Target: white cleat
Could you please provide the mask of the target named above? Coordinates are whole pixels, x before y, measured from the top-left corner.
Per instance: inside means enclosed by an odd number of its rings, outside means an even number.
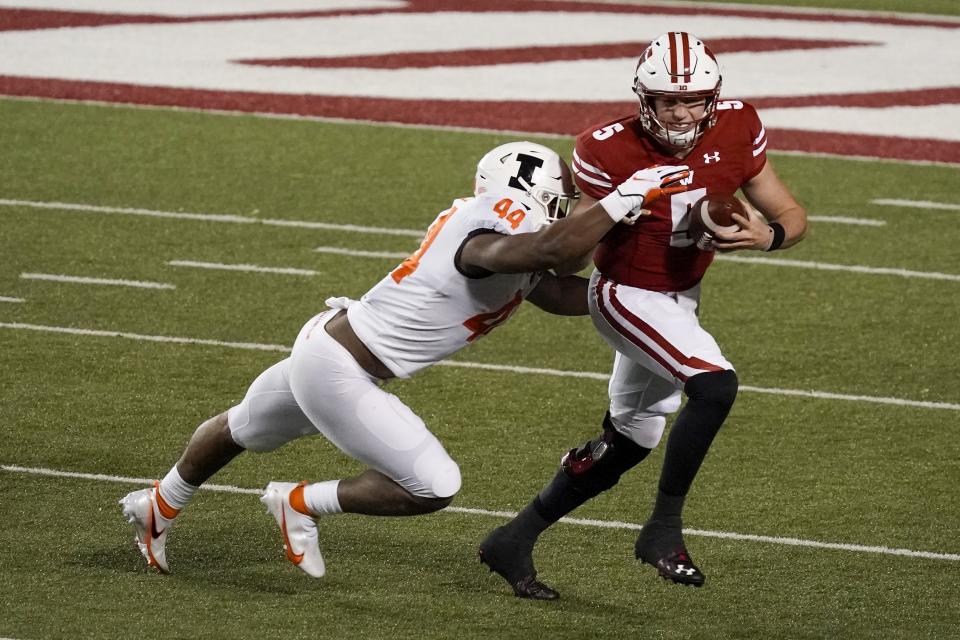
[[[172,517],[165,517],[157,503],[157,492],[160,484],[155,481],[153,487],[131,492],[119,501],[123,515],[134,527],[136,544],[150,566],[155,568],[162,573],[170,573],[165,556],[165,546],[167,534],[177,512],[164,503],[164,507]]]
[[[292,507],[290,501],[290,494],[292,490],[307,483],[269,482],[261,499],[280,527],[284,541],[284,549],[288,560],[313,577],[322,577],[325,573],[325,564],[318,543],[318,534],[315,518]]]

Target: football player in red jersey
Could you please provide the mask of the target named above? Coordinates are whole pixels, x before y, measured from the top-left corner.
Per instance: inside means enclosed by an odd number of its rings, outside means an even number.
[[[738,388],[737,375],[712,336],[700,326],[697,316],[700,282],[715,253],[698,249],[687,233],[690,208],[704,195],[732,196],[738,189],[763,216],[735,217],[741,230],[713,238],[715,250],[780,250],[799,242],[806,231],[806,212],[778,177],[766,156],[767,135],[753,106],[738,100],[720,100],[721,74],[714,55],[700,39],[689,33],[671,32],[656,38],[639,58],[633,87],[640,100],[640,112],[592,127],[577,137],[572,166],[582,195],[578,211],[611,194],[637,169],[681,162],[690,169],[687,190],[656,201],[631,225],[615,225],[594,252],[595,271],[590,284],[589,303],[594,324],[616,353],[609,386],[610,403],[600,435],[564,455],[559,472],[511,522],[492,531],[480,545],[480,559],[509,582],[519,597],[555,599],[558,592],[537,580],[531,552],[540,533],[579,505],[617,484],[621,475],[644,459],[660,441],[668,415],[680,409],[682,390],[689,399],[671,427],[654,507],[635,544],[635,556],[675,583],[701,586],[705,578],[688,554],[682,533],[682,508],[688,491],[713,440],[733,404]]]

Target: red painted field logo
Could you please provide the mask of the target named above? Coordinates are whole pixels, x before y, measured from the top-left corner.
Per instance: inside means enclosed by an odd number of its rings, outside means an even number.
[[[595,122],[629,113],[636,105],[630,86],[636,61],[651,38],[663,32],[688,31],[705,39],[719,60],[723,74],[723,97],[744,99],[758,107],[774,149],[960,163],[960,89],[955,76],[940,71],[960,67],[960,22],[945,18],[746,9],[515,0],[488,0],[478,9],[456,0],[264,0],[256,11],[249,0],[141,0],[0,0],[0,94],[203,108],[531,132],[574,134]],[[915,64],[923,59],[938,59],[938,65]]]

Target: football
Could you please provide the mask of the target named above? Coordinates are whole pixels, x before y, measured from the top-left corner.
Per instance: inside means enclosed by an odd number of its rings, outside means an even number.
[[[748,215],[742,202],[737,197],[718,195],[706,195],[694,204],[689,214],[690,221],[688,231],[688,235],[693,241],[697,248],[704,251],[713,251],[711,242],[716,232],[732,232],[740,229],[739,225],[731,218],[734,213],[747,217]]]

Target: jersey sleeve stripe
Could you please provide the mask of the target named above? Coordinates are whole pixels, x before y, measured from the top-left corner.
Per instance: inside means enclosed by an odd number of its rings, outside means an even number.
[[[613,186],[611,182],[597,179],[593,178],[576,168],[575,165],[574,170],[575,175],[586,182],[592,184],[602,187],[610,188]]]
[[[583,161],[574,148],[573,154],[573,158],[575,165],[579,165],[585,170],[609,180],[610,176],[601,169]]]
[[[763,153],[767,145],[767,141],[765,139],[762,145],[761,145],[757,148],[753,150],[753,157],[756,157]]]
[[[765,135],[765,128],[763,127],[762,126],[760,132],[756,138],[753,142],[753,145],[756,146],[764,139]]]

